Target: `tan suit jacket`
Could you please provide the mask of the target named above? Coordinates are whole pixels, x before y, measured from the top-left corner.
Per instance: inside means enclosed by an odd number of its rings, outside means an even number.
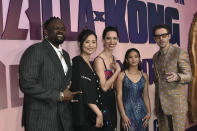
[[[188,53],[180,48],[170,45],[169,49],[168,50],[165,54],[160,51],[156,52],[153,57],[153,61],[155,76],[155,94],[155,101],[156,115],[158,115],[163,112],[164,114],[169,115],[181,113],[186,113],[188,109],[187,100],[187,96],[184,84],[188,83],[192,80],[192,76]],[[176,82],[170,82],[170,83],[166,81],[166,77],[165,73],[169,73],[167,72],[173,72],[177,73],[180,77],[180,81]]]

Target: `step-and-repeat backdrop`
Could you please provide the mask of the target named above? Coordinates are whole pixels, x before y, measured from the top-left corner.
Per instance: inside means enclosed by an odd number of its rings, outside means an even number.
[[[154,90],[152,62],[152,56],[158,49],[153,38],[152,32],[153,26],[160,23],[164,23],[169,25],[172,31],[172,38],[171,42],[176,46],[178,46],[187,50],[190,26],[195,12],[197,11],[197,0],[0,0],[0,81],[0,131],[21,131],[25,130],[21,126],[21,120],[23,99],[23,95],[19,89],[18,74],[18,67],[19,61],[25,49],[34,43],[41,41],[42,37],[42,25],[46,19],[47,19],[51,16],[58,16],[63,20],[66,26],[67,38],[63,45],[64,49],[69,52],[71,58],[79,54],[79,48],[77,45],[76,39],[79,32],[84,28],[88,28],[94,30],[98,36],[98,44],[96,53],[92,57],[93,60],[103,48],[102,37],[102,32],[105,27],[110,25],[118,27],[120,40],[114,52],[115,57],[122,63],[126,50],[129,48],[137,48],[141,53],[143,71],[149,73],[149,91],[151,102],[151,108],[153,113],[154,107]],[[157,131],[158,123],[154,114],[152,113],[151,120],[149,124],[150,131]]]

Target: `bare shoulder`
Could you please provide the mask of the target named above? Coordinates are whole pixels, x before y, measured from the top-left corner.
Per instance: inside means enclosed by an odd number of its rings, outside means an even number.
[[[102,59],[102,57],[101,59],[98,55],[95,59],[93,64],[94,68],[99,76],[99,74],[103,74],[105,69],[104,63]]]
[[[125,76],[125,72],[123,71],[117,76],[119,77],[117,78],[122,80],[124,77]]]
[[[148,80],[148,74],[144,72],[142,72],[142,75],[146,78],[144,79]]]
[[[96,66],[103,65],[103,61],[101,57],[99,56],[97,56],[94,60],[94,66]]]

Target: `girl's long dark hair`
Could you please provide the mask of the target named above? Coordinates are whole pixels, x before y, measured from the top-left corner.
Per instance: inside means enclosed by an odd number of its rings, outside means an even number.
[[[129,67],[129,65],[126,61],[128,58],[129,53],[133,51],[137,53],[140,59],[140,54],[139,50],[138,50],[135,48],[131,48],[127,50],[125,55],[123,64],[124,68],[124,70],[128,69]],[[139,61],[138,66],[138,70],[142,71],[141,70],[141,65]]]

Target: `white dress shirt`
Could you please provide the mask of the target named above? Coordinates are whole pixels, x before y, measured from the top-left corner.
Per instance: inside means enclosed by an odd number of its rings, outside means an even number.
[[[61,45],[60,44],[58,48],[57,48],[52,44],[48,41],[53,48],[57,54],[59,58],[61,63],[64,70],[65,76],[68,70],[68,67],[65,60],[63,56],[63,53]]]

